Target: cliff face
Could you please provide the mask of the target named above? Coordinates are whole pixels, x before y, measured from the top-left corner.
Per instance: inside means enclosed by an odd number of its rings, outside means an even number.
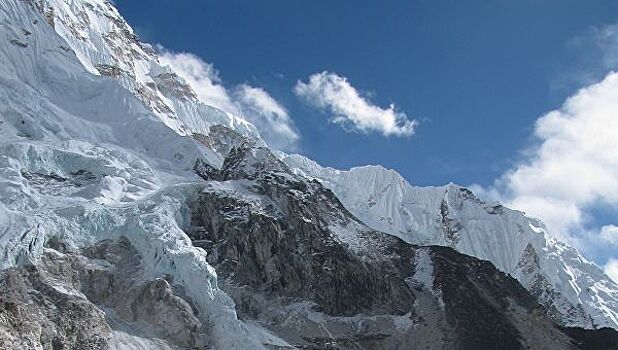
[[[463,255],[450,248],[436,246],[420,247],[371,229],[355,218],[321,182],[296,174],[264,148],[247,141],[237,143],[228,153],[220,170],[210,169],[201,175],[207,184],[193,203],[192,226],[188,233],[195,244],[210,252],[209,263],[217,269],[221,288],[233,298],[240,318],[258,322],[296,346],[304,348],[374,349],[429,348],[487,349],[502,346],[509,349],[528,348],[562,349],[578,347],[580,339],[560,328],[548,316],[532,295],[514,279],[498,271],[491,263]]]

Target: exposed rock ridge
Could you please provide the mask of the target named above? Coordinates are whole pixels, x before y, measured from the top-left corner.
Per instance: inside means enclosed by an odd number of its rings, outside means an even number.
[[[333,193],[319,182],[296,175],[266,149],[247,140],[238,140],[229,151],[220,169],[211,168],[209,175],[201,174],[207,185],[193,205],[191,237],[194,243],[210,252],[209,261],[218,271],[222,288],[231,295],[241,318],[258,322],[298,347],[314,349],[353,349],[358,348],[385,349],[420,348],[489,349],[498,345],[507,349],[541,348],[546,349],[578,348],[578,342],[551,321],[537,302],[516,280],[496,270],[491,263],[462,255],[449,248],[437,247],[418,247],[366,227],[350,214]],[[357,331],[361,324],[366,324],[363,332]]]

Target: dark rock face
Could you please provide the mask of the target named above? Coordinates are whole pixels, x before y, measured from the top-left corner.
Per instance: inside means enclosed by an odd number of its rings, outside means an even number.
[[[590,330],[579,328],[563,328],[564,333],[572,337],[575,341],[578,347],[582,349],[600,349],[614,350],[618,349],[618,332],[610,328],[603,328],[596,330]]]
[[[415,247],[396,238],[367,228],[350,214],[332,193],[318,182],[296,176],[267,149],[226,132],[226,139],[234,139],[234,145],[225,151],[226,157],[220,169],[203,166],[201,175],[208,183],[193,206],[192,228],[189,233],[195,244],[208,250],[211,264],[217,268],[221,286],[235,301],[240,318],[258,322],[298,347],[312,349],[435,349],[565,349],[593,345],[587,334],[565,331],[554,324],[535,300],[516,280],[498,271],[491,263],[466,256],[446,247]],[[214,135],[209,135],[206,142],[216,145]]]
[[[383,261],[382,269],[367,262],[379,258],[367,252],[360,253],[352,251],[329,230],[327,220],[331,218],[331,213],[342,208],[330,208],[332,194],[317,184],[293,181],[286,177],[273,174],[262,179],[247,190],[264,199],[263,205],[258,206],[240,198],[206,190],[201,196],[194,215],[194,222],[204,230],[193,232],[193,238],[211,253],[211,263],[219,267],[220,275],[233,277],[235,281],[259,289],[285,296],[311,300],[316,303],[319,309],[330,315],[354,315],[360,313],[375,313],[404,314],[410,311],[414,300],[413,294],[401,276],[411,273],[411,262],[403,263],[397,259]],[[302,200],[295,198],[295,190],[308,196]]]
[[[490,262],[480,260],[460,254],[451,249],[442,247],[432,247],[435,278],[434,285],[442,291],[442,296],[449,324],[455,325],[454,330],[457,335],[455,343],[457,348],[472,349],[488,349],[498,347],[508,349],[520,349],[535,345],[530,343],[532,333],[523,332],[524,324],[520,324],[520,317],[525,317],[529,323],[535,323],[536,332],[540,331],[544,334],[552,334],[556,339],[565,338],[557,330],[551,321],[546,318],[536,302],[516,280],[498,272]],[[565,347],[568,343],[566,339],[562,339]]]
[[[434,283],[441,288],[449,323],[460,325],[456,329],[458,345],[463,348],[486,348],[500,344],[500,346],[513,349],[520,348],[520,340],[522,336],[517,329],[504,314],[504,310],[509,308],[509,297],[520,302],[520,306],[524,307],[527,312],[532,312],[537,304],[512,281],[495,272],[493,266],[488,262],[476,260],[467,260],[450,250],[435,247],[434,257],[435,271],[435,278]],[[468,304],[467,301],[473,301],[473,305]]]

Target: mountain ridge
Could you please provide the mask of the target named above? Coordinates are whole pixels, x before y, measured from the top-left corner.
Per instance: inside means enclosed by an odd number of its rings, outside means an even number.
[[[372,228],[395,235],[407,242],[423,245],[430,244],[449,246],[465,254],[490,261],[499,269],[514,276],[529,290],[535,294],[557,321],[567,325],[577,325],[589,328],[600,327],[616,327],[618,316],[615,300],[618,295],[618,286],[605,275],[600,268],[585,259],[574,249],[552,237],[540,220],[529,218],[519,211],[509,209],[499,204],[481,202],[469,189],[452,184],[434,187],[414,187],[394,171],[378,166],[359,167],[346,171],[320,167],[317,163],[298,155],[283,156],[283,161],[304,176],[318,179],[333,190],[351,212]],[[597,308],[603,311],[592,316]]]

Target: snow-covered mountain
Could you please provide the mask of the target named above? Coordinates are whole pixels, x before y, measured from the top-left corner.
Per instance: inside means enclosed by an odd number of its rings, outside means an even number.
[[[348,210],[370,227],[394,235],[412,244],[449,246],[465,254],[490,261],[500,270],[514,277],[536,297],[554,319],[563,324],[588,328],[605,327],[618,328],[618,285],[605,275],[601,269],[581,256],[575,249],[553,238],[540,221],[526,216],[521,212],[509,209],[497,203],[486,203],[477,198],[470,190],[453,184],[437,187],[413,187],[396,172],[379,166],[366,166],[343,171],[323,167],[301,155],[283,156],[283,161],[298,173],[308,177],[318,179],[335,193]]]
[[[270,335],[237,320],[232,300],[216,287],[216,272],[205,261],[206,252],[194,246],[180,227],[187,219],[186,197],[195,191],[195,182],[199,179],[192,170],[197,158],[219,166],[222,158],[187,135],[189,127],[198,132],[207,130],[210,124],[223,124],[245,134],[255,134],[253,126],[222,111],[169,91],[187,86],[173,74],[161,75],[166,69],[158,65],[156,56],[136,41],[132,31],[108,1],[31,1],[9,0],[0,2],[0,244],[2,269],[67,259],[84,261],[84,269],[91,274],[128,276],[138,285],[167,276],[183,288],[183,293],[200,311],[199,325],[209,324],[210,343],[220,348],[260,348]],[[2,348],[40,348],[54,339],[71,349],[90,315],[70,308],[66,311],[76,317],[64,317],[56,312],[38,317],[34,320],[3,318]],[[139,273],[127,275],[113,264],[90,254],[84,255],[72,252],[105,240],[117,240],[125,236],[139,261]],[[70,275],[67,282],[41,267],[37,279],[43,279],[52,300],[95,309],[82,289],[87,284]],[[103,338],[111,335],[112,343],[143,344],[167,321],[162,317],[137,330],[98,324]],[[27,286],[35,280],[17,282],[8,278],[3,285],[25,293],[12,295],[14,305],[36,305],[38,301],[29,299]],[[185,315],[185,307],[174,298],[169,298],[167,316]],[[155,285],[161,293],[171,293],[169,283]],[[65,248],[52,250],[50,240],[58,241]],[[118,294],[112,296],[120,301],[131,298]],[[161,80],[170,76],[174,81],[162,85]],[[47,305],[52,302],[45,298],[38,302]],[[19,314],[38,312],[25,309]],[[51,269],[62,268],[50,263]],[[64,327],[75,333],[66,334]],[[136,303],[145,299],[133,298]]]
[[[546,314],[566,325],[616,328],[617,286],[573,249],[552,239],[539,222],[502,207],[483,204],[468,191],[452,185],[438,188],[413,188],[394,172],[372,167],[342,172],[325,168],[299,156],[275,155],[260,138],[254,125],[199,100],[191,87],[170,68],[162,66],[151,46],[141,43],[110,2],[103,0],[2,0],[0,8],[0,347],[21,349],[78,348],[170,349],[183,348],[245,349],[278,348],[354,348],[360,343],[369,348],[436,347],[443,343],[466,349],[502,339],[514,347],[562,348],[588,345],[588,337],[603,334],[610,342],[615,333],[561,328],[550,321]],[[417,245],[442,245],[494,263],[489,264],[445,248]],[[517,278],[529,293],[500,270]]]

